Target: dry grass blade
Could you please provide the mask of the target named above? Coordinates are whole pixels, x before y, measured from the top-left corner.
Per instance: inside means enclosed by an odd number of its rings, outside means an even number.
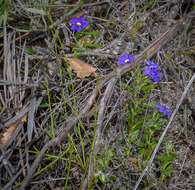
[[[26,83],[28,78],[28,59],[27,55],[25,58],[24,71],[24,77],[21,72],[23,69],[23,62],[24,56],[25,42],[23,46],[22,52],[19,52],[19,56],[17,53],[15,43],[15,33],[9,33],[7,34],[6,28],[5,26],[4,33],[5,31],[4,40],[4,54],[5,60],[4,58],[3,77],[4,81],[9,81],[9,82],[14,84],[23,82]],[[18,90],[18,89],[23,86],[19,85],[18,86],[10,85],[8,86],[4,85],[4,102],[8,103],[7,104],[7,107],[11,107],[14,105],[13,109],[19,110],[22,106],[21,102],[24,98],[25,90]],[[15,57],[20,57],[16,60]]]
[[[79,59],[75,58],[64,58],[64,60],[68,61],[70,66],[74,71],[77,75],[78,76],[76,77],[83,78],[87,77],[93,74],[95,77],[96,75],[95,71],[97,70],[97,69],[91,65],[86,63]]]
[[[36,97],[33,97],[29,106],[30,108],[29,112],[28,113],[28,126],[27,130],[28,136],[28,141],[31,142],[32,138],[33,131],[35,127],[34,116],[35,116],[36,102]]]

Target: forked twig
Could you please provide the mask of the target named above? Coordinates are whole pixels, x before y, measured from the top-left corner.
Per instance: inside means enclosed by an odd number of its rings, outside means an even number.
[[[142,180],[142,179],[145,175],[152,163],[161,144],[170,126],[170,125],[172,122],[177,112],[185,97],[191,85],[195,78],[195,73],[194,73],[191,79],[188,83],[178,103],[177,104],[175,109],[169,120],[169,121],[164,131],[159,140],[157,145],[156,146],[152,155],[146,167],[139,178],[133,190],[136,190],[137,189],[139,185]]]
[[[27,175],[24,180],[23,185],[18,189],[23,190],[24,190],[31,178],[31,177],[37,168],[44,155],[44,154],[47,150],[51,146],[61,142],[61,141],[68,133],[71,130],[78,120],[85,116],[85,115],[89,110],[93,104],[96,97],[97,97],[98,93],[98,88],[101,89],[105,84],[108,81],[113,77],[124,74],[130,70],[130,69],[134,68],[139,64],[143,62],[146,57],[149,58],[151,57],[165,44],[178,32],[182,30],[189,20],[189,16],[184,18],[178,21],[178,23],[169,30],[166,32],[158,39],[154,42],[144,51],[139,55],[138,55],[134,61],[134,64],[129,64],[122,67],[119,67],[115,69],[115,70],[108,74],[102,79],[101,80],[98,86],[92,91],[92,95],[88,98],[86,106],[80,111],[79,115],[74,117],[70,119],[63,131],[62,133],[61,133],[56,137],[45,144],[37,156],[32,165]]]

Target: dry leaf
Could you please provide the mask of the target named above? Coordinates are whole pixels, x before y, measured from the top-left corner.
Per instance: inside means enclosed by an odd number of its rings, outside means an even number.
[[[2,138],[0,140],[2,147],[5,147],[7,143],[11,137],[13,133],[17,127],[19,123],[24,122],[26,122],[27,117],[26,114],[24,116],[9,126],[6,131],[2,134]],[[23,108],[19,111],[21,111],[25,108]]]
[[[93,74],[96,78],[97,76],[97,74],[95,72],[97,69],[89,64],[86,63],[76,58],[64,58],[65,61],[68,61],[70,66],[74,71],[77,75],[77,77],[82,78],[88,77],[89,76]]]

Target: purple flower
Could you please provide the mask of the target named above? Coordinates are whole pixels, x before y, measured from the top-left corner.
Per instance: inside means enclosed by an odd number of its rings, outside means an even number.
[[[168,116],[169,118],[170,114],[171,116],[170,109],[165,106],[158,104],[157,103],[156,107],[161,109],[158,111],[163,113],[163,114]]]
[[[74,17],[68,22],[72,24],[71,29],[71,30],[75,31],[76,30],[78,32],[80,32],[82,28],[86,28],[87,26],[88,21],[87,21],[85,17],[80,17],[78,18]]]
[[[151,79],[152,78],[155,82],[159,83],[159,79],[157,78],[162,77],[162,73],[160,73],[155,69],[150,69],[150,71],[148,75],[148,77],[149,75]]]
[[[146,63],[149,67],[153,68],[158,69],[158,64],[155,63],[151,61],[147,60],[146,59]]]
[[[130,54],[124,53],[123,55],[119,56],[117,63],[117,64],[121,65],[125,65],[133,62],[134,61],[134,57]]]
[[[162,77],[162,73],[159,73],[158,70],[158,64],[155,63],[151,61],[146,61],[146,64],[149,66],[145,66],[144,73],[144,74],[149,76],[151,78],[156,82],[159,83],[159,79],[157,78]]]

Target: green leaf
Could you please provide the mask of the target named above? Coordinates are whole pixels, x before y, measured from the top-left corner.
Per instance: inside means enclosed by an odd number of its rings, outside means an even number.
[[[86,47],[89,48],[100,48],[102,46],[99,44],[94,44],[86,42],[87,43],[82,44]]]
[[[100,165],[103,166],[104,166],[104,160],[100,157],[97,158],[97,159]]]
[[[102,31],[100,30],[95,30],[97,31],[88,32],[82,31],[82,34],[91,35],[97,35],[102,33]]]
[[[108,150],[105,154],[105,156],[108,160],[109,159],[113,156],[113,154],[112,150]]]
[[[134,132],[130,133],[130,142],[134,144],[137,144],[137,137],[139,133],[139,131],[132,131]]]
[[[144,120],[142,118],[141,120],[137,121],[132,128],[133,128],[133,131],[136,131],[140,129],[140,128],[143,124]]]
[[[149,84],[151,85],[143,86],[141,90],[142,90],[147,93],[149,93],[154,86],[153,84]]]
[[[105,182],[105,174],[103,173],[102,172],[99,176],[100,181],[104,184]]]
[[[31,48],[26,47],[24,50],[25,53],[31,55],[37,54],[36,53],[36,51]]]
[[[110,176],[109,179],[113,181],[117,179],[117,177],[115,176]]]
[[[156,103],[153,101],[152,101],[148,103],[144,103],[143,106],[145,109],[150,108],[154,108],[154,107]]]
[[[135,109],[131,108],[131,122],[134,122],[135,118],[135,114],[136,115],[134,110]]]
[[[173,170],[173,165],[169,163],[170,164],[167,164],[165,169],[164,174],[167,176],[171,174]]]
[[[168,152],[171,152],[174,147],[174,145],[172,144],[167,144],[167,148]]]
[[[176,156],[176,155],[177,154],[172,152],[168,154],[166,153],[162,154],[158,156],[156,156],[156,159],[160,160],[162,162],[169,162],[173,160]]]
[[[44,103],[39,106],[41,108],[48,108],[49,106],[49,104],[48,103]]]
[[[43,10],[38,9],[34,8],[25,8],[23,9],[31,13],[35,14],[46,15],[46,12]]]
[[[188,31],[191,23],[190,21],[188,24],[187,22],[184,32],[185,39],[187,35],[187,33]]]

